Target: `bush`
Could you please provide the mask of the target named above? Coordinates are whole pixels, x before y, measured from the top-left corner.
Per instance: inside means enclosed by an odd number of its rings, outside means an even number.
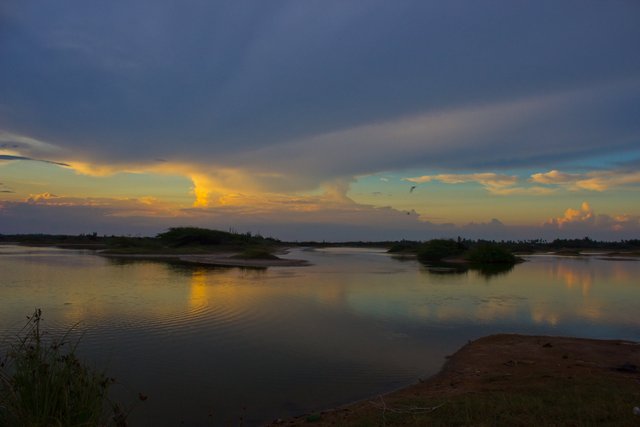
[[[460,255],[464,252],[465,248],[462,244],[453,240],[441,239],[434,239],[420,245],[417,252],[418,259],[422,261],[439,261],[443,259]]]
[[[406,253],[411,254],[416,253],[419,247],[419,243],[418,242],[402,240],[404,241],[394,243],[388,250],[387,253],[404,254]]]
[[[60,341],[44,342],[40,330],[41,310],[37,309],[25,327],[25,336],[18,339],[17,343],[11,345],[7,354],[0,364],[0,425],[20,427],[69,426],[126,425],[126,416],[117,405],[112,405],[113,414],[109,415],[109,401],[107,395],[108,389],[114,381],[103,373],[95,371],[79,361],[75,354],[75,346],[70,347],[65,335]]]
[[[515,264],[520,260],[507,249],[495,243],[490,243],[486,242],[477,245],[466,255],[466,259],[472,263],[477,264]]]
[[[191,246],[230,245],[244,245],[252,243],[261,243],[265,241],[263,237],[249,233],[242,234],[240,233],[219,231],[195,227],[178,227],[171,228],[166,232],[157,235],[157,238],[164,244],[171,247]]]

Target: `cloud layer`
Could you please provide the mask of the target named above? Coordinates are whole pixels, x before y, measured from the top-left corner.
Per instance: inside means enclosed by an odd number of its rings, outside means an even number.
[[[41,140],[65,150],[56,160],[114,164],[152,164],[155,158],[198,165],[206,172],[207,166],[275,173],[309,181],[299,185],[309,187],[327,179],[415,166],[479,167],[519,163],[532,164],[637,147],[640,126],[630,109],[640,107],[640,60],[635,54],[640,8],[631,1],[612,6],[601,3],[533,2],[514,9],[499,1],[479,5],[470,1],[454,5],[411,1],[400,4],[377,1],[296,2],[204,3],[178,7],[171,1],[139,1],[126,10],[114,3],[96,9],[78,1],[63,1],[53,7],[44,2],[36,8],[14,3],[4,7],[5,36],[0,51],[12,67],[3,67],[0,76],[4,110],[0,128],[33,142]],[[288,186],[274,179],[273,188]]]
[[[271,216],[346,226],[367,215],[396,225],[396,215],[414,216],[403,204],[358,205],[349,197],[350,186],[363,176],[391,172],[418,184],[454,185],[475,183],[492,196],[548,196],[563,192],[601,192],[622,188],[633,191],[640,183],[637,167],[621,165],[623,160],[640,159],[640,61],[636,41],[640,39],[640,3],[632,1],[608,2],[586,0],[510,2],[506,0],[437,2],[365,0],[209,2],[176,3],[170,0],[135,0],[126,5],[109,1],[98,6],[79,0],[43,1],[7,3],[0,12],[0,135],[0,167],[10,161],[52,162],[93,178],[125,172],[184,176],[192,181],[193,208],[205,216],[220,215],[273,222]],[[160,213],[121,202],[116,193],[108,203],[87,193],[20,201],[16,196],[4,211],[79,208],[112,216],[117,209],[152,216]],[[16,176],[2,192],[20,191],[20,184],[35,181],[32,177]],[[497,228],[499,224],[479,218],[473,224]],[[416,217],[413,227],[425,227]],[[52,187],[50,193],[67,194]]]

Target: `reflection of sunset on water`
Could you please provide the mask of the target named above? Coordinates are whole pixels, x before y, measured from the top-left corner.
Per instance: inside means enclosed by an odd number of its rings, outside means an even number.
[[[0,254],[0,269],[5,286],[0,286],[0,324],[19,329],[24,325],[24,316],[40,305],[47,325],[60,332],[79,322],[82,349],[99,361],[112,362],[123,377],[142,389],[155,387],[171,398],[156,395],[149,405],[158,415],[176,400],[195,411],[211,403],[198,396],[215,396],[216,403],[229,404],[247,389],[229,391],[247,384],[263,384],[276,399],[273,389],[291,388],[295,400],[301,395],[298,386],[305,388],[312,382],[326,388],[330,400],[336,397],[335,381],[341,382],[339,389],[372,390],[371,380],[384,392],[392,384],[406,383],[440,368],[444,356],[469,340],[486,334],[508,332],[639,340],[640,320],[637,315],[640,287],[632,278],[640,276],[640,263],[580,258],[534,257],[503,274],[487,276],[472,270],[462,274],[432,274],[416,261],[397,261],[380,250],[332,249],[309,251],[293,248],[287,256],[310,260],[310,267],[257,269],[217,268],[143,260],[103,258],[85,252],[4,247],[5,253],[34,251],[32,256]],[[172,384],[199,384],[201,392],[182,392],[178,397],[165,387],[167,377]],[[218,384],[223,384],[225,392],[218,391]]]
[[[191,308],[197,308],[207,303],[208,297],[207,284],[207,280],[206,271],[203,269],[194,269],[191,274],[191,283],[190,283],[188,300]]]

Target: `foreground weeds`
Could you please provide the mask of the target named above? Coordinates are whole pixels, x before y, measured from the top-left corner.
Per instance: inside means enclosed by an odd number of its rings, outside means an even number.
[[[51,426],[126,426],[126,415],[118,405],[112,403],[108,397],[108,391],[114,380],[104,373],[91,368],[79,360],[75,353],[77,343],[72,345],[68,340],[68,333],[58,340],[43,340],[41,309],[37,309],[29,319],[17,341],[10,345],[6,354],[0,361],[0,426],[30,427]]]

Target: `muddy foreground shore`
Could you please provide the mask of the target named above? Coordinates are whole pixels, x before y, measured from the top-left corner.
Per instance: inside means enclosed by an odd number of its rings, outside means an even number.
[[[337,425],[341,426],[444,425],[640,425],[640,416],[634,414],[634,407],[640,406],[640,344],[622,340],[597,340],[562,337],[530,336],[511,334],[501,334],[484,337],[469,343],[448,358],[442,370],[435,376],[386,395],[376,396],[342,407],[291,419],[276,420],[270,425]]]

